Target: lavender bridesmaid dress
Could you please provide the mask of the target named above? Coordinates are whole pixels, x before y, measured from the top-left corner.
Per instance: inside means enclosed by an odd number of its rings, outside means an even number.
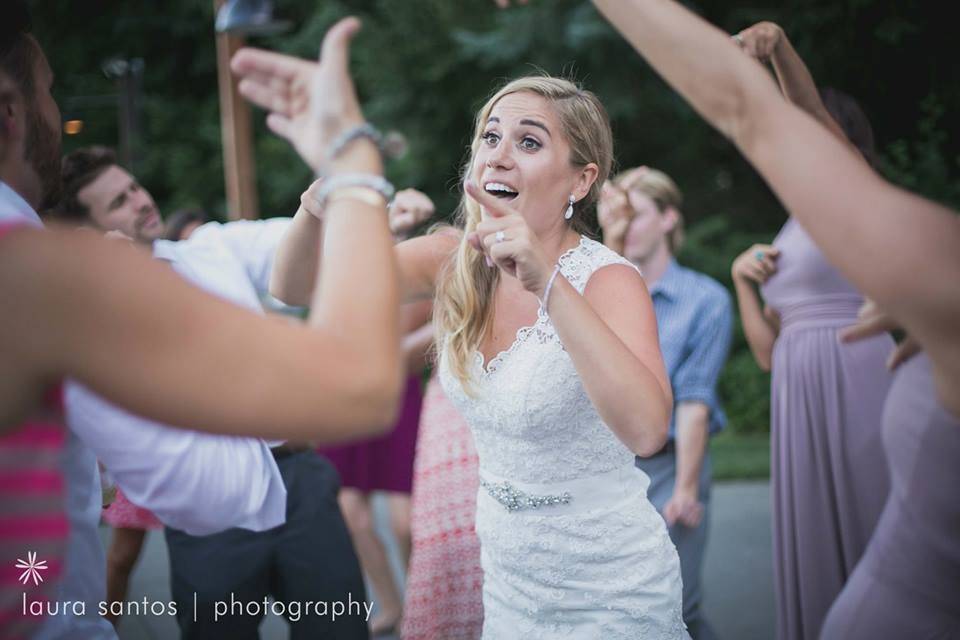
[[[926,640],[960,638],[960,430],[960,419],[944,409],[936,397],[929,358],[921,353],[900,367],[886,402],[883,423],[883,438],[892,479],[891,492],[870,544],[844,590],[830,611],[822,632],[822,640],[874,640],[893,639]]]
[[[881,411],[891,378],[884,364],[894,342],[886,335],[850,344],[839,343],[838,330],[854,323],[863,297],[832,267],[799,224],[791,218],[773,242],[780,251],[777,273],[761,288],[766,303],[781,315],[781,329],[773,349],[771,393],[771,481],[775,595],[777,611],[777,637],[781,640],[817,639],[825,616],[864,551],[887,498],[889,481],[881,444]]]

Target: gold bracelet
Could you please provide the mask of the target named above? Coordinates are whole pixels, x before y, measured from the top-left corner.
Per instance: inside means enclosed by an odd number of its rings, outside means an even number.
[[[350,186],[336,189],[326,198],[325,208],[329,208],[330,205],[338,200],[349,199],[371,205],[379,208],[386,209],[387,205],[387,201],[381,193],[372,187],[358,186]]]

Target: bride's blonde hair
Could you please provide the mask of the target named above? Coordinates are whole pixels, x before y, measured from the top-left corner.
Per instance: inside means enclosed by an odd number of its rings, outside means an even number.
[[[492,296],[499,278],[499,271],[486,266],[483,254],[473,249],[466,240],[481,220],[480,206],[464,193],[457,210],[457,222],[463,233],[458,248],[439,278],[434,306],[434,321],[450,371],[460,380],[467,392],[471,392],[470,368],[477,349],[487,331],[492,314]],[[504,96],[519,92],[529,92],[547,99],[558,117],[563,135],[571,147],[571,165],[581,167],[593,162],[599,168],[598,174],[587,195],[574,205],[574,215],[570,221],[572,228],[583,234],[594,228],[596,203],[602,186],[609,174],[613,155],[613,139],[607,113],[597,97],[568,80],[542,75],[518,78],[508,83],[493,94],[477,114],[470,156],[462,171],[462,179],[470,173],[487,121],[494,106]]]

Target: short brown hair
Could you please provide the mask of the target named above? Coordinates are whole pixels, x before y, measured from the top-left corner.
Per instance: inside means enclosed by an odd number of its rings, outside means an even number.
[[[674,181],[664,172],[648,167],[643,166],[626,170],[617,175],[613,180],[614,185],[626,192],[636,190],[650,198],[654,203],[660,213],[664,213],[669,208],[673,208],[677,214],[677,222],[667,237],[668,247],[673,255],[677,254],[681,248],[684,236],[682,208],[683,200],[682,193]]]
[[[102,146],[92,146],[76,150],[65,156],[61,164],[62,187],[61,198],[55,207],[47,212],[48,215],[61,221],[84,222],[89,218],[89,210],[78,198],[79,191],[97,179],[106,169],[117,164],[115,152],[110,148]]]

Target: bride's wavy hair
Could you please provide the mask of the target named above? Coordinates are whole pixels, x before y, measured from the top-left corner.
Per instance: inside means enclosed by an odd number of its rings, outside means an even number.
[[[449,370],[459,379],[468,393],[472,392],[470,372],[475,353],[488,329],[492,314],[492,296],[499,278],[499,269],[487,268],[483,255],[468,244],[467,237],[481,221],[480,206],[464,192],[456,213],[457,225],[462,231],[459,246],[439,277],[434,306],[434,321],[439,344],[443,344]],[[570,163],[576,167],[582,167],[594,162],[599,168],[597,177],[586,196],[574,205],[574,214],[570,221],[571,227],[580,233],[590,234],[596,227],[596,204],[602,186],[610,172],[613,156],[613,136],[606,111],[597,97],[569,80],[543,75],[517,78],[504,85],[491,96],[477,114],[469,158],[461,170],[461,182],[471,171],[487,121],[494,106],[504,96],[519,92],[528,92],[546,98],[558,117],[562,134],[571,147]]]

